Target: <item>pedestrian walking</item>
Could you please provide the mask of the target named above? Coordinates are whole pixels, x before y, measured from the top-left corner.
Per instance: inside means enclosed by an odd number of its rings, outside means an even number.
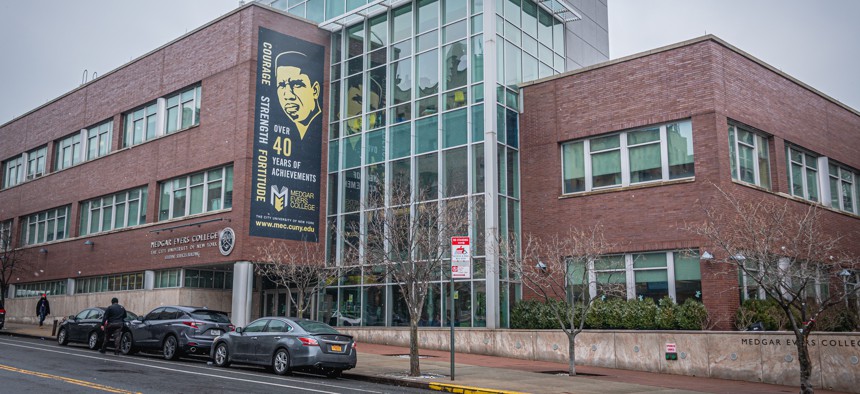
[[[45,319],[48,314],[50,314],[50,306],[46,293],[43,293],[40,299],[37,303],[36,308],[36,314],[39,319],[39,326],[42,327]]]
[[[121,332],[127,313],[124,307],[118,303],[118,300],[115,296],[111,301],[111,305],[107,308],[102,321],[102,329],[104,332],[104,337],[100,352],[102,354],[106,353],[107,344],[110,339],[112,334],[117,333],[115,340],[114,354],[118,356],[122,334]]]

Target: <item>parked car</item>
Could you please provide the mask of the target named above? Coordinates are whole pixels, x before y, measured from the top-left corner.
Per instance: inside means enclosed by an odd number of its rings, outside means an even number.
[[[357,358],[356,346],[352,336],[341,333],[327,324],[315,320],[278,317],[263,317],[252,322],[244,329],[240,327],[217,338],[212,349],[211,356],[217,366],[226,367],[233,363],[264,365],[271,368],[276,374],[284,375],[294,370],[320,372],[329,377],[339,377],[343,371],[356,367]]]
[[[92,307],[83,310],[75,315],[71,315],[63,319],[59,326],[57,334],[57,340],[60,345],[66,345],[71,342],[86,343],[89,349],[96,349],[100,347],[103,339],[104,332],[101,328],[102,322],[106,307]],[[139,318],[136,314],[130,311],[126,311],[127,315],[125,322],[126,328],[129,322]],[[114,344],[110,340],[109,345]]]
[[[166,306],[156,308],[141,319],[131,321],[123,331],[119,350],[124,354],[132,354],[138,351],[160,351],[165,359],[172,360],[184,355],[197,354],[208,355],[214,339],[220,335],[232,331],[234,327],[225,312],[210,310],[206,308],[187,306]]]

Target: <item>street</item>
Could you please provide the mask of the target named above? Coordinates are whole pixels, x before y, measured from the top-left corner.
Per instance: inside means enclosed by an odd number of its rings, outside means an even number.
[[[385,385],[345,378],[332,379],[310,374],[297,374],[281,377],[273,374],[261,368],[236,366],[228,368],[219,368],[208,364],[206,359],[182,359],[178,361],[166,361],[155,355],[115,356],[110,351],[105,355],[78,345],[60,347],[53,341],[8,337],[0,337],[0,392],[36,392],[69,393],[93,392],[128,393],[221,392],[260,393],[274,391],[292,393],[413,393],[425,391],[418,389]]]

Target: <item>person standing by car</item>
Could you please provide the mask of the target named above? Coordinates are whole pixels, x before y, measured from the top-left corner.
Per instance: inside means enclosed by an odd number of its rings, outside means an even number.
[[[102,322],[102,330],[104,330],[104,337],[100,352],[102,354],[106,353],[107,344],[111,337],[111,335],[117,331],[122,329],[127,313],[124,307],[118,303],[118,300],[115,296],[111,301],[111,305],[106,310]],[[117,335],[115,341],[114,355],[119,355],[119,350],[121,335]]]
[[[36,308],[36,314],[39,319],[39,326],[42,327],[45,319],[48,314],[50,314],[50,306],[48,301],[46,297],[46,293],[43,293],[40,299],[37,303]]]

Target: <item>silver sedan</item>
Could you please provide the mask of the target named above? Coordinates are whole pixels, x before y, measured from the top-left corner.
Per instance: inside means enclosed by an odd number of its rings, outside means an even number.
[[[211,356],[217,366],[226,367],[233,363],[260,365],[270,367],[276,374],[284,375],[294,370],[316,372],[320,372],[329,377],[338,377],[344,371],[355,367],[357,360],[355,344],[352,336],[340,333],[329,325],[314,320],[279,317],[263,317],[252,322],[245,328],[240,327],[215,339],[211,352]]]

